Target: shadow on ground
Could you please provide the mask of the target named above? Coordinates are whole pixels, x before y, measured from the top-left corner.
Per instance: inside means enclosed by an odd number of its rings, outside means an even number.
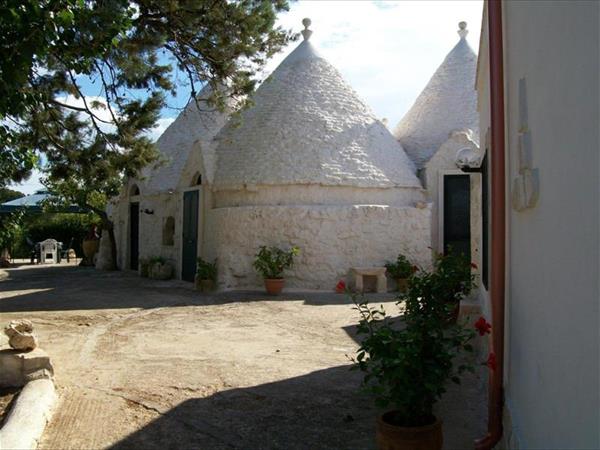
[[[192,448],[205,449],[289,449],[375,449],[375,419],[378,413],[370,398],[359,389],[362,374],[350,370],[350,365],[335,367],[280,381],[246,388],[239,388],[219,392],[209,397],[186,400],[137,431],[112,446],[110,450],[144,449],[148,450]],[[472,379],[473,386],[465,393],[464,388],[451,387],[437,407],[437,414],[444,421],[444,449],[462,450],[472,448],[474,439],[481,436],[485,429],[484,406],[474,400],[480,396],[477,381]]]
[[[195,305],[215,305],[240,302],[253,302],[269,300],[284,301],[300,301],[314,306],[352,304],[347,295],[330,292],[286,292],[276,297],[269,296],[259,291],[227,291],[207,295],[194,290],[193,284],[177,280],[159,281],[142,278],[131,272],[102,272],[91,268],[72,266],[24,266],[7,270],[9,277],[0,282],[0,312],[55,311],[140,308],[147,309],[165,307]],[[394,293],[389,294],[367,294],[368,298],[374,301],[393,301]]]
[[[374,448],[374,425],[375,413],[368,398],[357,389],[360,381],[360,375],[349,370],[349,366],[339,366],[280,381],[247,388],[234,389],[217,393],[209,397],[191,399],[183,402],[144,427],[111,447],[115,450],[139,448],[150,449],[174,449],[187,448],[220,449],[367,449]]]

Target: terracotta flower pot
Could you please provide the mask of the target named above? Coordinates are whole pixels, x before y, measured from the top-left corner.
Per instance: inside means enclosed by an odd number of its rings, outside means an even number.
[[[99,240],[84,240],[82,244],[82,246],[83,252],[85,257],[89,259],[93,258],[94,254],[97,253],[99,246]]]
[[[195,279],[195,289],[201,292],[206,293],[213,291],[215,288],[215,283],[213,280],[209,279],[200,279],[196,274]]]
[[[393,414],[393,410],[378,417],[377,421],[376,436],[377,445],[380,450],[441,450],[443,445],[442,422],[437,418],[433,424],[417,427],[403,427],[390,424],[386,419]]]
[[[169,280],[172,276],[173,270],[173,266],[169,262],[165,263],[155,263],[151,265],[149,273],[150,278],[157,280]]]
[[[407,292],[408,288],[408,279],[406,278],[400,278],[396,279],[397,284],[397,288],[398,292],[404,293]]]
[[[139,272],[141,277],[149,278],[150,267],[150,263],[146,261],[140,261],[139,268]]]
[[[265,279],[264,281],[266,290],[269,295],[277,295],[281,293],[284,286],[285,281],[282,277],[281,279]]]

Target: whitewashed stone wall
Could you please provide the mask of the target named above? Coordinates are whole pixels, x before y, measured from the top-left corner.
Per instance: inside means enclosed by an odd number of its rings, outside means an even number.
[[[219,283],[221,288],[262,287],[262,281],[251,265],[259,245],[274,245],[285,247],[296,245],[300,247],[301,253],[294,268],[286,273],[287,287],[332,290],[338,280],[347,276],[350,266],[379,266],[403,253],[416,264],[428,267],[431,263],[430,208],[396,207],[377,205],[331,206],[319,206],[300,205],[296,206],[253,206],[212,209],[207,218],[209,241],[208,255],[218,259]]]
[[[147,196],[142,195],[136,198],[122,198],[112,210],[112,217],[115,227],[115,235],[117,246],[117,259],[119,267],[123,269],[129,269],[130,254],[129,237],[130,223],[129,208],[130,202],[135,201],[139,202],[140,211],[139,246],[139,255],[140,259],[156,256],[161,256],[170,260],[178,268],[181,243],[180,218],[181,213],[180,196],[176,194],[163,194],[159,195]],[[175,217],[175,228],[173,245],[163,245],[163,228],[165,220],[170,216]],[[144,213],[143,210],[152,210],[153,214]]]

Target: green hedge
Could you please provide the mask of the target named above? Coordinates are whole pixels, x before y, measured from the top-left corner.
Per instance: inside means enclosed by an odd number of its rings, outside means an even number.
[[[99,219],[94,214],[44,213],[42,214],[29,215],[24,218],[22,227],[15,240],[11,249],[13,257],[20,258],[28,258],[30,254],[30,247],[27,243],[26,238],[28,237],[34,242],[39,242],[48,239],[55,239],[63,244],[65,250],[73,237],[73,247],[78,257],[82,257],[82,242],[93,224],[99,224]]]

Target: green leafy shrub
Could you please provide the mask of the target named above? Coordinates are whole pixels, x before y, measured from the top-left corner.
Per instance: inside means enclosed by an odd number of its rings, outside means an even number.
[[[403,254],[399,254],[395,262],[389,262],[385,264],[387,270],[387,274],[391,277],[395,279],[402,279],[410,277],[414,271],[414,266]]]
[[[286,251],[274,246],[269,247],[265,246],[261,246],[258,253],[256,254],[253,266],[265,279],[278,279],[283,278],[283,271],[292,267],[293,265],[293,258],[299,254],[299,248],[295,246]]]
[[[470,293],[474,287],[474,276],[470,270],[478,268],[475,264],[470,262],[468,258],[463,254],[457,254],[449,247],[447,254],[437,254],[434,261],[434,270],[437,276],[437,283],[441,292],[446,292],[446,300],[449,302],[457,302]]]
[[[197,260],[196,270],[196,274],[200,280],[209,280],[216,281],[217,277],[217,269],[216,260],[212,263],[208,262],[204,260],[200,257],[198,257]]]
[[[165,257],[159,256],[154,256],[147,259],[150,266],[157,264],[164,264],[168,261],[167,260]]]
[[[362,336],[361,344],[354,359],[354,368],[365,372],[363,386],[374,396],[377,407],[392,407],[391,421],[398,426],[421,426],[434,423],[433,406],[441,397],[449,380],[459,383],[461,373],[475,370],[470,364],[464,364],[454,367],[455,358],[462,352],[472,352],[470,342],[475,335],[475,330],[466,328],[463,324],[449,323],[448,318],[453,306],[447,302],[448,274],[446,266],[456,267],[442,259],[438,264],[438,270],[431,273],[424,271],[413,274],[407,293],[401,295],[398,305],[404,305],[404,315],[395,319],[387,316],[383,307],[376,309],[371,307],[366,300],[355,296],[351,297],[360,315],[357,335]]]

